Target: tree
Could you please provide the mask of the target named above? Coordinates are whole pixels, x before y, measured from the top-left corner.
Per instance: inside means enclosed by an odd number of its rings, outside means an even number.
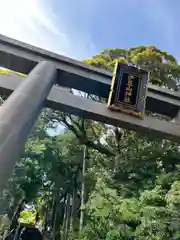
[[[178,144],[167,140],[144,137],[137,133],[95,122],[55,111],[50,111],[46,109],[42,113],[36,126],[33,130],[26,147],[27,152],[35,152],[36,154],[33,158],[25,157],[17,164],[12,177],[9,181],[2,197],[3,214],[11,212],[12,217],[20,199],[25,199],[29,209],[23,208],[20,215],[21,222],[31,222],[39,218],[39,224],[44,234],[50,239],[58,239],[62,237],[72,239],[82,239],[87,240],[91,239],[122,240],[136,239],[157,240],[168,240],[180,236],[179,212],[180,208],[179,188],[180,176],[180,153]],[[161,85],[174,89],[178,87],[179,77],[179,65],[173,56],[153,46],[140,46],[127,49],[107,49],[85,62],[107,70],[112,71],[116,60],[150,70],[150,83]],[[46,129],[49,127],[54,128],[59,124],[66,126],[64,131],[53,137],[48,136]],[[88,150],[88,157],[86,161],[86,171],[83,173],[83,151],[85,145]],[[91,98],[97,101],[105,101],[94,96],[81,94],[85,97]],[[81,198],[82,185],[86,185]],[[81,228],[81,234],[79,234],[79,224]],[[82,217],[83,215],[83,224],[80,224]],[[83,201],[83,209],[80,208]]]
[[[163,85],[173,89],[175,89],[178,87],[180,74],[180,67],[175,58],[170,54],[166,52],[161,50],[154,46],[145,46],[141,45],[143,46],[138,46],[127,49],[122,49],[112,48],[103,50],[100,54],[95,56],[91,59],[84,61],[87,63],[107,70],[112,71],[116,60],[122,63],[133,65],[137,67],[142,68],[150,72],[150,82],[159,86]]]

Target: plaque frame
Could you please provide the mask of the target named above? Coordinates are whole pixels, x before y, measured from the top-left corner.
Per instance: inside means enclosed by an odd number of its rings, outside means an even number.
[[[108,101],[108,108],[111,110],[123,112],[123,113],[135,116],[140,118],[143,119],[145,113],[145,109],[147,93],[147,86],[148,82],[149,74],[148,72],[142,69],[139,69],[135,67],[120,63],[116,61],[111,84]],[[128,103],[124,101],[119,101],[119,96],[122,86],[125,81],[125,75],[126,77],[126,81],[132,78],[136,78],[136,80],[138,83],[136,82],[136,85],[138,85],[136,92],[135,91],[136,95],[135,104]],[[131,88],[135,87],[135,84],[133,85],[132,83]],[[125,89],[127,94],[127,88],[127,84]]]

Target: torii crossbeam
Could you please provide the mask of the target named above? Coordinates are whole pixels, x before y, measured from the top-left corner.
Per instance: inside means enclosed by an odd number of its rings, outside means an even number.
[[[17,160],[19,159],[22,152],[30,131],[43,106],[46,106],[58,110],[81,116],[101,122],[121,127],[140,132],[146,135],[153,135],[164,138],[170,138],[180,142],[180,125],[176,123],[164,121],[151,117],[145,116],[143,120],[117,112],[113,112],[108,109],[106,104],[99,103],[88,99],[84,99],[62,90],[58,85],[79,90],[102,97],[106,99],[108,98],[112,75],[111,73],[101,70],[78,61],[73,60],[15,40],[2,35],[0,35],[0,66],[29,75],[25,78],[15,74],[3,75],[0,74],[0,94],[10,96],[0,109],[0,191],[2,190]],[[168,116],[174,119],[180,107],[180,93],[150,85],[148,87],[146,110]]]

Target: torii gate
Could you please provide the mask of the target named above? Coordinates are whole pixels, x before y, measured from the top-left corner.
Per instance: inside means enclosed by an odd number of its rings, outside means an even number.
[[[18,75],[0,75],[0,94],[10,96],[0,108],[0,191],[2,190],[7,181],[16,162],[22,153],[31,128],[35,122],[41,110],[44,106],[69,113],[112,125],[140,132],[146,135],[153,135],[164,138],[170,138],[180,142],[180,125],[176,123],[164,121],[151,117],[145,116],[143,120],[122,113],[110,111],[105,104],[99,103],[88,99],[84,99],[62,90],[58,85],[65,87],[72,88],[102,97],[106,99],[108,98],[112,76],[110,73],[71,59],[15,40],[2,35],[0,35],[0,66],[22,73],[27,74],[26,80],[21,81],[22,77]],[[173,119],[178,113],[180,106],[180,94],[157,86],[149,85],[147,95],[146,110],[169,116]]]

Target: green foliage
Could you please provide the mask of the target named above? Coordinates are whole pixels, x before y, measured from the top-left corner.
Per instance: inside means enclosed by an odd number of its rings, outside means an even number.
[[[166,52],[161,50],[154,46],[137,46],[127,49],[121,49],[113,48],[103,50],[100,54],[88,60],[85,60],[85,63],[91,64],[100,68],[103,68],[107,70],[112,71],[116,60],[117,60],[121,63],[126,63],[134,65],[134,66],[142,68],[150,72],[149,78],[150,82],[157,85],[163,85],[173,89],[175,89],[178,87],[180,75],[180,66],[175,58],[170,54]]]
[[[20,215],[19,221],[22,223],[32,224],[36,223],[35,222],[36,211],[34,210],[25,210],[21,212]]]
[[[32,132],[26,147],[26,151],[38,153],[34,158],[23,158],[17,164],[11,177],[0,199],[0,209],[3,217],[7,216],[11,219],[21,199],[25,199],[27,208],[22,210],[19,217],[20,221],[26,223],[33,223],[37,222],[48,239],[63,239],[66,233],[66,227],[68,226],[68,239],[89,240],[93,239],[114,240],[128,240],[135,236],[137,240],[169,240],[180,236],[180,152],[178,144],[167,140],[148,138],[134,132],[116,128],[69,115],[45,109]],[[116,60],[122,63],[127,63],[147,69],[150,73],[150,83],[162,85],[175,89],[178,85],[180,72],[179,65],[173,56],[153,46],[137,46],[127,49],[107,49],[85,62],[106,70],[112,71]],[[46,129],[50,127],[55,128],[60,122],[66,127],[65,131],[53,137],[48,136]],[[85,176],[82,176],[83,153],[84,145],[88,146],[88,154],[86,163]],[[80,205],[82,185],[83,180],[86,184],[84,193],[85,203],[81,209]],[[83,230],[79,233],[80,214],[83,210],[84,214]],[[7,225],[1,222],[2,232],[7,229]],[[168,120],[166,116],[160,116]]]

